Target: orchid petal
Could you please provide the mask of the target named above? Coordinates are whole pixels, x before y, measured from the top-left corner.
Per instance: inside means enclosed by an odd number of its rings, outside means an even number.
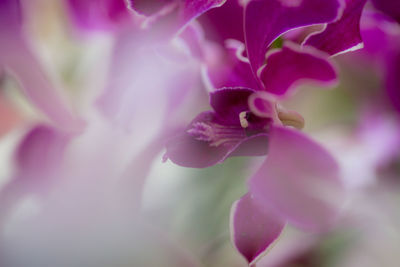
[[[17,150],[16,159],[17,166],[23,177],[37,175],[39,179],[52,171],[57,170],[63,158],[66,147],[72,136],[68,134],[59,131],[51,127],[43,125],[38,125],[29,131],[20,144]]]
[[[12,34],[13,33],[18,32],[21,30],[22,18],[20,2],[19,0],[4,0],[0,1],[0,31],[1,33],[8,32]]]
[[[244,111],[248,111],[248,103],[247,98],[255,91],[249,88],[239,87],[234,87],[232,88],[222,88],[210,93],[210,104],[217,114],[219,118],[220,118],[229,123],[234,124],[240,125],[239,118],[239,113]]]
[[[1,1],[0,12],[0,72],[5,71],[15,76],[21,85],[21,88],[34,105],[54,122],[62,128],[75,131],[80,130],[83,126],[83,122],[78,119],[71,111],[61,93],[55,88],[46,75],[40,63],[24,38],[21,26],[20,2],[15,0],[8,0],[6,1]]]
[[[243,6],[239,4],[239,0],[228,0],[225,4],[218,8],[213,9],[200,16],[198,20],[207,30],[206,34],[208,39],[219,43],[223,45],[226,39],[232,39],[237,40],[244,43],[243,19],[244,11]]]
[[[226,0],[181,0],[161,1],[153,0],[148,4],[143,1],[128,0],[128,3],[131,8],[139,13],[150,15],[148,22],[159,37],[167,36],[168,37],[179,31],[191,21],[211,9],[223,5]]]
[[[306,82],[313,82],[321,85],[332,86],[336,81],[337,77],[337,73],[334,67],[325,54],[310,48],[299,49],[296,45],[290,45],[286,44],[282,49],[270,53],[267,58],[267,64],[260,74],[260,78],[264,84],[266,91],[279,96],[284,96],[290,89]]]
[[[181,101],[195,84],[199,78],[197,74],[198,66],[196,61],[171,44],[156,45],[143,39],[140,33],[133,31],[119,35],[115,45],[112,57],[110,70],[104,91],[99,98],[97,103],[102,113],[115,123],[127,129],[132,129],[133,125],[140,125],[142,133],[148,132],[147,136],[154,135],[163,122],[170,114],[171,108],[176,109]],[[153,123],[143,125],[143,118]],[[148,101],[152,102],[151,106]]]
[[[283,230],[285,223],[272,209],[269,209],[267,205],[261,205],[255,201],[250,194],[246,194],[234,203],[231,210],[231,225],[232,241],[236,248],[246,259],[249,263],[250,267],[254,263],[270,249],[272,245],[278,238]]]
[[[175,0],[131,0],[129,1],[128,1],[130,8],[141,14],[148,16],[150,16],[156,13],[166,6],[167,5],[174,1]]]
[[[275,127],[271,129],[268,157],[262,166],[249,181],[250,193],[262,203],[273,206],[275,211],[288,220],[288,222],[298,227],[309,230],[322,230],[331,225],[338,215],[338,208],[342,187],[339,177],[339,168],[334,158],[323,148],[300,132],[287,128],[279,127]]]
[[[244,51],[244,44],[237,41],[231,40],[226,41],[226,49],[222,52],[217,51],[219,57],[214,64],[209,64],[207,67],[207,76],[213,88],[232,87],[246,87],[250,88],[259,89],[261,85],[254,78],[249,61],[240,54]]]
[[[128,20],[130,16],[124,0],[66,0],[69,8],[71,18],[79,28],[86,30],[111,30]]]
[[[289,30],[300,27],[305,26],[332,22],[338,17],[340,4],[338,0],[295,0],[291,1],[283,0],[251,0],[245,8],[245,33],[247,52],[254,74],[258,71],[259,67],[263,65],[268,48],[275,39]]]
[[[0,53],[0,65],[4,65],[7,71],[14,75],[21,84],[21,88],[27,96],[29,100],[54,122],[62,128],[74,131],[79,131],[83,126],[83,122],[74,115],[73,115],[61,93],[52,85],[38,61],[37,59],[21,38],[11,38],[4,42],[0,41],[1,52]],[[7,50],[7,54],[3,52]]]
[[[225,142],[218,145],[213,145],[206,140],[201,140],[201,138],[196,138],[190,130],[198,123],[207,124],[217,122],[219,121],[214,112],[208,111],[200,114],[192,121],[186,131],[172,138],[167,142],[166,147],[167,150],[164,158],[169,159],[176,164],[181,166],[195,168],[205,168],[224,162],[228,157],[235,156],[261,156],[267,154],[268,144],[268,134],[264,133],[255,134],[251,136],[247,136],[244,129],[241,129],[240,125],[236,127],[227,125],[229,127],[227,130],[221,129],[225,132],[221,137]],[[235,133],[235,139],[229,140],[229,136],[225,136],[229,130]],[[226,126],[218,124],[220,127]]]
[[[387,15],[391,17],[400,23],[400,3],[399,1],[387,0],[372,0],[372,2],[377,9],[383,12]]]
[[[386,87],[387,93],[393,105],[398,112],[400,112],[400,78],[399,74],[400,70],[400,48],[396,53],[392,53],[392,54],[388,59],[385,76],[386,76]]]
[[[362,12],[366,2],[366,0],[346,0],[346,5],[342,17],[338,21],[328,24],[325,30],[319,33],[312,34],[306,39],[304,43],[315,47],[331,55],[335,55],[349,51],[353,51],[363,47],[362,39],[360,31],[360,21]]]

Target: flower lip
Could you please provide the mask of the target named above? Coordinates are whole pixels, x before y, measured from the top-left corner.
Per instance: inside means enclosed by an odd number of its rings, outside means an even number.
[[[208,167],[223,162],[226,158],[234,156],[261,156],[267,154],[268,144],[268,132],[273,121],[272,118],[260,117],[249,110],[248,99],[255,91],[251,89],[240,87],[222,88],[210,93],[210,103],[213,110],[200,113],[189,125],[184,133],[178,135],[170,139],[167,143],[167,151],[165,157],[170,159],[175,163],[182,166],[201,168]]]

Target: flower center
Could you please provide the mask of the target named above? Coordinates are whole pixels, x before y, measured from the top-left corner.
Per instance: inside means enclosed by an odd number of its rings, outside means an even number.
[[[234,143],[240,142],[242,139],[246,137],[246,133],[243,128],[239,126],[227,125],[222,125],[217,123],[211,122],[197,122],[192,125],[192,128],[187,131],[188,134],[192,136],[197,140],[202,141],[209,142],[209,145],[212,146],[217,147],[221,145],[230,145]]]

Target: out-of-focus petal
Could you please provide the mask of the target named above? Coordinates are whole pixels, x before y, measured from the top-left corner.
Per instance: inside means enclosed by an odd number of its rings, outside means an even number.
[[[273,41],[282,34],[287,31],[299,27],[316,24],[327,23],[334,21],[339,16],[340,3],[336,0],[294,0],[290,1],[286,0],[251,0],[245,8],[245,33],[247,52],[254,74],[264,64],[266,52]]]
[[[21,9],[19,0],[1,0],[0,3],[0,34],[7,32],[12,33],[19,32],[21,27],[22,19]]]
[[[159,44],[157,45],[144,39],[140,33],[135,31],[120,34],[116,42],[112,56],[111,65],[105,87],[98,101],[99,108],[111,121],[126,129],[133,129],[133,125],[140,126],[140,134],[153,135],[170,114],[171,105],[173,101],[175,110],[181,101],[191,89],[195,89],[199,78],[197,61],[188,55],[185,50],[173,43]]]
[[[50,82],[38,60],[21,37],[11,37],[6,40],[0,40],[0,67],[3,66],[10,73],[15,76],[21,85],[21,88],[30,101],[42,112],[46,115],[61,128],[67,129],[73,131],[79,131],[83,126],[83,122],[74,115],[68,106],[66,100],[53,84]]]
[[[400,23],[400,2],[396,0],[372,0],[372,2],[377,9],[383,12],[394,19],[398,22]]]
[[[3,117],[0,123],[0,138],[2,137],[17,126],[20,122],[23,122],[23,118],[19,110],[8,101],[7,100],[5,96],[0,92],[0,115],[1,113]],[[4,90],[3,89],[0,84],[0,91]],[[0,76],[1,78],[1,74],[0,72]]]
[[[267,56],[267,64],[260,74],[260,78],[264,84],[266,91],[279,96],[283,96],[292,88],[306,82],[310,82],[322,85],[331,86],[336,82],[337,76],[335,68],[329,60],[327,55],[316,50],[306,47],[302,49],[293,44],[289,45],[285,45],[282,49],[274,51]]]
[[[338,21],[328,24],[325,30],[319,33],[312,34],[306,39],[304,43],[315,47],[331,55],[342,53],[349,51],[353,51],[362,47],[363,45],[360,30],[360,21],[362,12],[366,2],[366,0],[346,0],[346,6],[341,17]]]
[[[155,38],[162,38],[169,37],[184,27],[192,20],[211,9],[223,5],[226,0],[182,0],[160,1],[151,0],[148,4],[143,1],[128,0],[129,6],[140,13],[150,15],[147,21],[145,21],[145,26],[152,28]],[[140,10],[136,9],[140,7]]]
[[[27,134],[21,142],[17,150],[16,156],[17,170],[21,175],[21,177],[30,178],[43,178],[59,168],[63,158],[66,146],[69,142],[72,136],[49,126],[43,125],[38,125],[28,132]]]
[[[131,8],[137,12],[144,15],[149,16],[155,14],[167,5],[175,1],[173,0],[130,0],[128,2]]]
[[[234,203],[231,210],[231,229],[232,241],[236,248],[246,259],[249,263],[250,266],[263,256],[280,235],[286,223],[271,209],[269,209],[267,205],[261,205],[255,201],[250,194],[246,194]]]
[[[130,15],[124,0],[66,0],[67,6],[68,6],[71,18],[79,28],[87,30],[112,30],[124,23],[129,19]]]
[[[271,131],[268,155],[267,159],[261,167],[249,181],[250,192],[261,203],[273,206],[274,210],[289,222],[298,227],[309,230],[322,230],[331,225],[338,215],[338,206],[342,187],[339,177],[339,168],[334,158],[323,148],[300,132],[288,128],[278,127],[274,127]]]
[[[61,93],[53,85],[49,80],[34,53],[29,46],[21,29],[21,23],[22,23],[20,2],[16,0],[6,0],[0,2],[0,72],[10,73],[15,76],[20,83],[22,89],[32,103],[42,112],[46,115],[54,122],[62,128],[72,130],[80,130],[83,124],[71,111]]]
[[[398,112],[400,112],[400,49],[396,52],[392,53],[391,56],[387,58],[387,63],[385,76],[386,80],[385,82],[387,93],[393,105]]]

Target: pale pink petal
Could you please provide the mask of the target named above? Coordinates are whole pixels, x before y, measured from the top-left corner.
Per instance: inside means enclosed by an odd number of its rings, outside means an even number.
[[[261,205],[248,193],[234,203],[231,210],[231,238],[235,247],[248,262],[250,266],[263,256],[277,239],[280,235],[285,225],[285,222],[282,218],[266,205]]]
[[[269,150],[267,159],[261,167],[249,181],[250,192],[261,203],[273,206],[274,210],[278,213],[290,223],[298,227],[308,230],[323,230],[330,226],[334,222],[338,215],[338,205],[343,199],[340,194],[342,190],[342,186],[339,177],[339,168],[335,160],[325,149],[302,133],[292,129],[280,127],[274,127],[271,131],[270,135]]]

